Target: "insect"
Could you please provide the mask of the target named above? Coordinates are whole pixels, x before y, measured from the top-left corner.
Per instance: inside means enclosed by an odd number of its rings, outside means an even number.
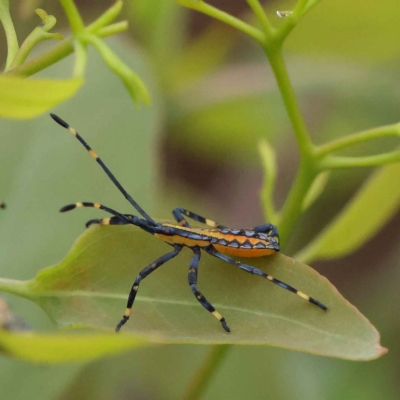
[[[116,225],[132,224],[162,240],[173,247],[173,250],[162,256],[144,268],[135,279],[129,294],[125,313],[115,329],[117,333],[130,317],[132,309],[141,281],[161,266],[178,255],[184,247],[188,247],[193,253],[189,268],[188,281],[191,290],[201,305],[215,317],[217,318],[226,332],[231,332],[225,319],[214,307],[197,288],[198,267],[202,250],[209,254],[235,266],[246,272],[260,276],[277,285],[299,296],[326,311],[327,307],[317,300],[262,271],[256,268],[236,260],[230,256],[253,257],[258,257],[272,254],[280,250],[278,230],[274,225],[267,223],[251,229],[230,229],[215,222],[182,208],[175,208],[172,213],[178,225],[157,222],[152,219],[127,192],[103,162],[80,135],[64,121],[54,114],[50,114],[55,121],[73,134],[97,162],[120,191],[142,217],[120,213],[99,203],[85,202],[79,202],[62,207],[60,211],[64,212],[83,207],[93,207],[111,213],[113,217],[89,220],[86,224],[88,228],[91,224]],[[192,228],[185,218],[186,217],[209,226],[209,228]]]
[[[4,202],[0,201],[0,209],[5,209],[6,208],[6,204]]]

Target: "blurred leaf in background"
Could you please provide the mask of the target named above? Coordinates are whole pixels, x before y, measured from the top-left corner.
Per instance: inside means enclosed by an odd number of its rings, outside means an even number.
[[[351,2],[344,0],[328,0],[321,2],[311,10],[296,29],[295,33],[291,35],[287,43],[287,50],[296,53],[301,53],[324,58],[341,58],[346,62],[357,61],[373,63],[380,63],[398,58],[398,49],[394,41],[389,40],[398,36],[397,17],[400,13],[400,4],[392,0],[381,0],[378,5],[374,0],[365,0],[361,3]]]

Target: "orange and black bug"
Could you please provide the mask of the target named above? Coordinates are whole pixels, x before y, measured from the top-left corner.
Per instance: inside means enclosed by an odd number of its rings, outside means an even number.
[[[194,253],[189,266],[188,283],[193,293],[202,306],[220,321],[225,331],[230,332],[224,317],[219,313],[197,288],[198,267],[202,250],[249,273],[258,275],[287,290],[299,296],[326,311],[326,306],[313,298],[287,284],[256,268],[231,258],[230,256],[253,257],[258,257],[271,254],[279,251],[279,237],[277,229],[274,225],[267,223],[251,229],[231,229],[182,208],[175,208],[172,213],[178,225],[156,222],[137,204],[121,185],[99,157],[76,131],[58,116],[51,114],[52,118],[59,124],[70,131],[81,143],[102,168],[112,181],[143,218],[128,214],[122,214],[99,203],[85,202],[80,202],[63,207],[60,211],[64,212],[81,207],[93,207],[106,211],[114,216],[110,218],[94,219],[87,222],[87,227],[94,223],[105,225],[114,225],[133,224],[167,243],[173,247],[173,251],[162,256],[144,268],[135,279],[128,296],[127,307],[122,319],[116,328],[117,333],[130,317],[133,304],[141,281],[162,265],[179,254],[183,247],[189,247]],[[211,228],[192,228],[186,220],[185,216],[209,226]]]
[[[0,202],[0,209],[5,209],[6,207],[5,203],[1,201]]]

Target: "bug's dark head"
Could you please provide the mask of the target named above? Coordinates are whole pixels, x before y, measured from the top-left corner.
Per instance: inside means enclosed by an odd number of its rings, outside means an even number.
[[[279,242],[279,236],[278,232],[277,227],[271,224],[267,223],[256,227],[256,228],[253,229],[257,232],[266,234],[267,238],[269,239],[271,243],[271,247],[276,251],[280,251]]]

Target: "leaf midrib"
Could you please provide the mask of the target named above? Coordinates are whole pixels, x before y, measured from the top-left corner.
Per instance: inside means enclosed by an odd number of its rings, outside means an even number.
[[[330,337],[349,341],[350,342],[364,344],[370,344],[370,341],[360,340],[317,328],[311,325],[294,320],[283,316],[261,311],[256,311],[234,306],[218,304],[216,303],[215,305],[217,309],[224,309],[230,311],[234,311],[246,313],[269,318],[282,320],[287,322],[307,329],[314,332]],[[126,296],[127,295],[101,292],[71,291],[45,291],[38,296],[43,297],[75,297],[79,296],[84,297],[94,297],[126,300]],[[156,298],[152,298],[144,296],[137,296],[137,302],[160,303],[190,307],[198,307],[197,303],[187,301]]]

